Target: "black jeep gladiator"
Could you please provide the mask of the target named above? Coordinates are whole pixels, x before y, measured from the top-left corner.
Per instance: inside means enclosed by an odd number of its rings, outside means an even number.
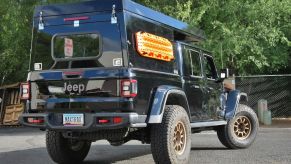
[[[251,145],[255,139],[258,127],[257,117],[253,110],[240,102],[247,99],[246,95],[237,90],[225,90],[222,84],[227,74],[223,71],[223,77],[219,75],[210,52],[192,44],[204,40],[203,34],[184,23],[138,4],[129,0],[96,0],[71,4],[59,5],[40,6],[35,9],[33,20],[33,33],[30,66],[27,82],[22,84],[21,91],[21,96],[26,102],[26,109],[20,120],[23,125],[39,128],[46,131],[46,143],[48,152],[54,162],[61,163],[81,163],[87,155],[92,142],[104,139],[109,141],[112,146],[119,146],[131,140],[139,140],[143,143],[151,144],[152,153],[155,163],[188,163],[191,147],[191,133],[197,133],[206,130],[215,130],[221,143],[231,149],[245,148]]]

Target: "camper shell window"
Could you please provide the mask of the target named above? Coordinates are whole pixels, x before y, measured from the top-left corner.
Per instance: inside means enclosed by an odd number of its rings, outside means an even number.
[[[92,33],[81,34],[77,33],[79,34],[57,34],[53,36],[52,41],[52,57],[56,60],[67,60],[78,59],[91,58],[95,58],[99,57],[100,53],[101,42],[100,38],[98,34]]]

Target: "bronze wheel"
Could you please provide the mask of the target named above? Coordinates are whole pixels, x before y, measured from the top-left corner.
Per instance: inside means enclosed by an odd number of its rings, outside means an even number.
[[[242,140],[248,138],[251,133],[252,128],[250,120],[245,116],[241,116],[237,118],[234,123],[234,133],[237,138]]]
[[[191,145],[191,128],[188,114],[183,107],[176,105],[166,105],[163,117],[162,123],[158,124],[151,125],[151,147],[152,153],[155,163],[164,164],[188,164],[190,155]]]
[[[180,155],[183,154],[184,151],[186,146],[186,140],[187,142],[186,137],[187,137],[186,135],[186,131],[185,126],[180,120],[176,125],[174,129],[174,136],[173,143],[175,152]]]
[[[220,140],[222,144],[228,148],[235,149],[240,149],[249,147],[254,141],[257,135],[259,125],[256,113],[249,107],[245,105],[241,104],[239,104],[234,118],[228,121],[226,125],[217,127],[217,131],[218,139]]]

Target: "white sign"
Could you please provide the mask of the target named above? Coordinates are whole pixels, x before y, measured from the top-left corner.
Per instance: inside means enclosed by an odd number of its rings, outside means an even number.
[[[38,25],[39,30],[44,30],[44,24],[43,23],[39,23],[39,27]]]
[[[117,17],[113,16],[115,17],[111,17],[111,24],[116,24],[117,22]]]
[[[66,58],[70,58],[73,57],[73,40],[68,38],[65,38],[65,43],[64,50],[65,56]]]
[[[80,25],[79,20],[75,20],[74,23],[74,27],[79,27]]]
[[[34,70],[38,71],[41,70],[42,70],[42,63],[34,63]]]
[[[123,62],[122,63],[122,58],[114,58],[113,61],[113,66],[122,66]]]

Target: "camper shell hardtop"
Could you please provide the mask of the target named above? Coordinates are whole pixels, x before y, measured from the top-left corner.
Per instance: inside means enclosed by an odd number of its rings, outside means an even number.
[[[110,21],[112,13],[113,5],[118,16],[120,25],[124,25],[127,23],[131,23],[126,18],[125,13],[130,13],[135,15],[142,19],[146,19],[157,24],[162,24],[167,27],[173,29],[173,35],[176,37],[172,40],[189,41],[200,41],[205,39],[205,35],[203,31],[178,20],[146,7],[134,2],[130,0],[97,0],[93,1],[90,1],[78,3],[58,5],[39,6],[35,8],[34,17],[34,21],[35,23],[39,22],[39,18],[41,11],[43,17],[50,17],[45,22],[45,26],[55,25],[62,24],[70,24],[70,22],[64,22],[64,19],[61,18],[57,19],[53,19],[60,16],[66,17],[67,16],[69,17],[76,16],[74,17],[92,15],[96,15],[96,18],[95,17],[86,20],[82,20],[82,23],[85,23],[97,21]],[[100,13],[103,17],[97,17]]]

